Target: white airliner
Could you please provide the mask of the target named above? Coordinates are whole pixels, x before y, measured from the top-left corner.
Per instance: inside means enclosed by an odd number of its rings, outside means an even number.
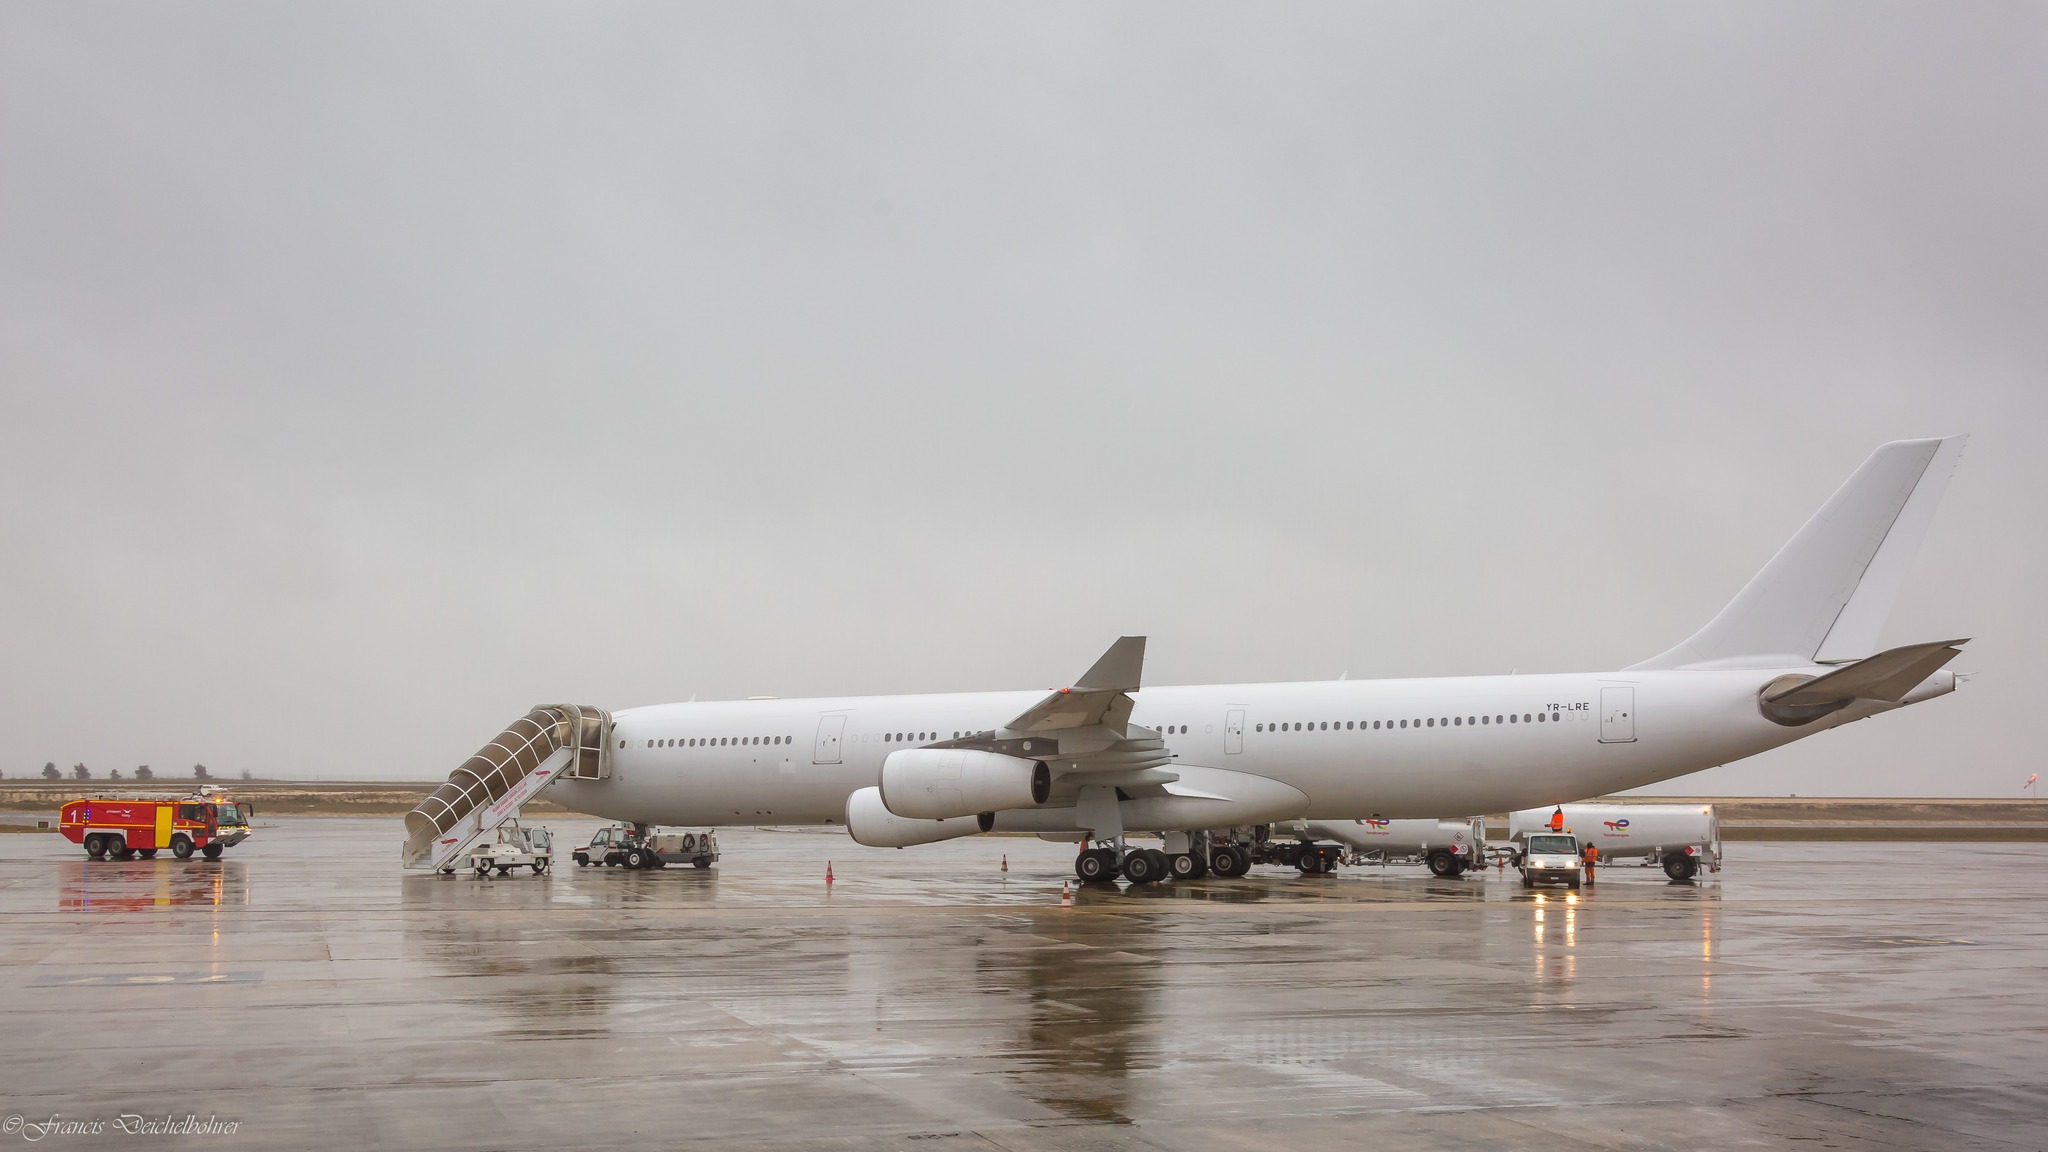
[[[1644,785],[1738,760],[1822,731],[1953,691],[1957,675],[1944,669],[1965,640],[1936,641],[1877,651],[1877,640],[1965,442],[1961,436],[1884,444],[1711,623],[1669,651],[1620,670],[1588,673],[1139,688],[1145,638],[1122,637],[1069,688],[1039,691],[660,704],[609,714],[566,706],[535,709],[536,731],[582,729],[582,763],[551,785],[550,797],[574,810],[617,820],[663,825],[844,824],[861,845],[901,847],[991,831],[1017,831],[1086,842],[1075,865],[1083,880],[1243,874],[1242,829],[1297,819],[1429,818],[1550,806]],[[467,781],[522,771],[494,753],[519,741],[516,727],[463,769],[409,820],[425,839],[465,807],[502,794]],[[1165,851],[1127,848],[1126,832],[1165,833]]]

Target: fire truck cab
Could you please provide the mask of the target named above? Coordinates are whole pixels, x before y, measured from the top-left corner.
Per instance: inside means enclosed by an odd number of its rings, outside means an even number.
[[[250,834],[248,819],[253,814],[250,808],[209,790],[186,796],[98,796],[76,799],[61,807],[59,829],[66,838],[84,847],[90,859],[152,857],[167,847],[177,859],[187,859],[197,850],[208,860],[219,860],[225,848],[239,843]]]

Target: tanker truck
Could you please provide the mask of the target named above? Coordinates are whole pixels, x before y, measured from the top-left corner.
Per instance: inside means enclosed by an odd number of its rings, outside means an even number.
[[[1310,838],[1335,840],[1353,849],[1353,863],[1388,863],[1420,861],[1427,864],[1434,875],[1447,878],[1457,876],[1471,868],[1483,866],[1486,837],[1484,820],[1475,817],[1461,820],[1404,819],[1394,820],[1375,818],[1347,821],[1303,821],[1301,830]]]
[[[1509,837],[1518,842],[1527,834],[1556,831],[1574,835],[1581,845],[1597,846],[1601,864],[1633,858],[1645,865],[1660,864],[1672,881],[1691,881],[1702,868],[1711,873],[1720,871],[1722,853],[1718,818],[1714,805],[1634,803],[1583,803],[1509,813]]]

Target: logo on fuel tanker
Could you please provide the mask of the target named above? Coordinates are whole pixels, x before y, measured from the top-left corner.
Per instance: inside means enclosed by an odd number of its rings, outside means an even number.
[[[1621,819],[1605,821],[1603,822],[1610,833],[1624,833],[1630,825],[1630,821],[1625,818]]]

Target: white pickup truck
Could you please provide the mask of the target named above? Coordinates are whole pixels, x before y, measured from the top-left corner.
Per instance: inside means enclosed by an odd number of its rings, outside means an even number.
[[[1583,870],[1580,845],[1572,834],[1532,831],[1517,837],[1517,852],[1516,863],[1525,888],[1535,887],[1539,883],[1562,882],[1575,891],[1582,886]]]
[[[494,870],[500,876],[506,876],[516,867],[530,867],[536,876],[545,873],[553,863],[551,837],[545,828],[527,828],[512,820],[499,827],[491,841],[477,845],[470,851],[470,862],[475,875],[480,878],[486,877]]]

